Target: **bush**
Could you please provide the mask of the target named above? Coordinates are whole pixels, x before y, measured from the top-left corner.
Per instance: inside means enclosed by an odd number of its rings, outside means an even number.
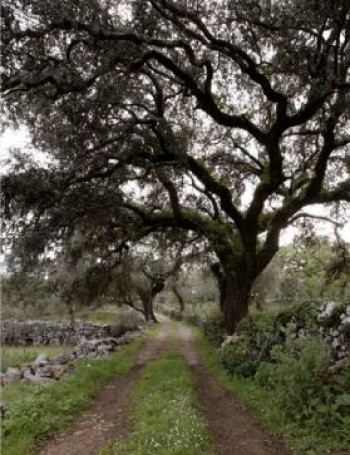
[[[237,329],[238,334],[246,339],[250,348],[251,354],[255,359],[260,361],[271,360],[271,349],[282,341],[281,331],[276,328],[276,318],[274,314],[268,313],[253,316],[249,316],[242,320]]]
[[[221,360],[222,364],[226,371],[233,375],[234,374],[247,378],[255,375],[259,363],[256,359],[252,358],[250,349],[246,340],[242,339],[233,344],[225,346],[222,350]]]
[[[271,389],[274,387],[275,383],[274,379],[276,370],[278,367],[275,363],[267,362],[261,362],[258,367],[255,375],[255,379],[258,384],[263,387],[267,389]]]
[[[276,319],[276,328],[286,327],[292,323],[296,331],[301,328],[307,329],[310,334],[315,334],[318,332],[317,317],[319,313],[320,309],[320,304],[316,302],[302,302],[304,303],[293,305],[292,307],[277,314]]]
[[[339,420],[339,416],[334,407],[336,390],[336,381],[334,375],[330,374],[329,368],[330,364],[330,355],[328,346],[317,337],[306,338],[294,340],[287,344],[285,348],[279,347],[274,350],[277,364],[272,373],[270,381],[275,389],[278,399],[283,405],[286,414],[290,417],[302,420],[308,420],[317,418],[326,427],[331,424],[336,424]],[[260,371],[260,379],[262,374]]]
[[[221,344],[223,340],[225,332],[224,327],[224,322],[221,314],[217,312],[210,313],[202,322],[201,320],[200,327],[204,335],[208,340],[210,342],[217,346]]]
[[[292,428],[300,428],[306,435],[310,432],[315,435],[329,434],[330,438],[345,446],[350,445],[350,370],[345,368],[340,371],[331,367],[330,347],[317,333],[316,326],[318,306],[313,303],[275,314],[262,314],[246,317],[238,326],[237,337],[233,344],[226,345],[221,348],[221,361],[224,368],[228,373],[239,378],[250,379],[250,386],[270,397],[272,407],[277,408],[280,416]],[[300,328],[304,329],[308,336],[301,336]],[[303,453],[317,453],[312,451]]]

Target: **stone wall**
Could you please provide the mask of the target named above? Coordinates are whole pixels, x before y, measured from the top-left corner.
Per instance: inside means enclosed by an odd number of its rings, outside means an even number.
[[[128,331],[135,330],[137,326],[115,325],[99,325],[77,320],[73,322],[45,321],[33,321],[19,322],[11,320],[7,320],[0,323],[1,335],[1,344],[12,345],[24,345],[22,346],[34,345],[38,346],[43,345],[52,345],[77,344],[83,339],[99,339],[109,337],[119,337]]]
[[[241,323],[241,328],[236,335],[226,337],[221,346],[222,353],[228,347],[244,340],[248,345],[253,347],[252,359],[272,361],[272,351],[276,345],[285,346],[294,340],[311,336],[321,338],[329,347],[331,370],[336,371],[350,366],[350,305],[346,303],[340,304],[331,301],[321,304],[311,302],[297,305],[280,312],[276,315],[259,314],[251,316]]]

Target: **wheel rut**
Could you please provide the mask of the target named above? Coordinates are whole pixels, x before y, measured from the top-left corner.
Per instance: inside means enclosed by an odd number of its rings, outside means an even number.
[[[169,337],[169,327],[165,323],[154,337],[146,341],[137,354],[133,368],[127,373],[114,376],[104,387],[87,409],[79,414],[74,420],[69,429],[58,434],[52,439],[38,447],[36,453],[40,455],[97,455],[101,448],[117,438],[121,438],[127,434],[130,426],[128,418],[128,411],[130,396],[133,386],[138,379],[144,366],[159,357]]]
[[[201,410],[210,430],[214,445],[213,449],[216,455],[289,455],[289,453],[281,442],[268,435],[236,398],[222,388],[216,379],[203,364],[196,350],[192,330],[186,326],[178,325],[179,349],[194,375],[196,384],[197,395],[201,405]]]
[[[216,379],[203,364],[196,350],[192,329],[180,323],[172,324],[165,322],[154,336],[147,341],[137,354],[135,360],[133,368],[126,374],[113,377],[94,400],[89,407],[75,418],[70,428],[40,446],[36,452],[39,455],[98,455],[99,451],[110,442],[126,437],[132,428],[128,417],[129,405],[132,399],[132,388],[139,378],[144,366],[157,359],[166,348],[170,347],[179,351],[190,368],[194,376],[197,395],[201,405],[201,410],[212,437],[214,455],[289,455],[283,444],[267,434],[236,398],[222,388]],[[174,327],[177,333],[174,337]]]

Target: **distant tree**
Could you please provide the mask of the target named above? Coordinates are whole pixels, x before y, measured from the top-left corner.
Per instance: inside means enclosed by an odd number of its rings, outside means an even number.
[[[337,293],[341,299],[350,300],[350,244],[342,240],[338,234],[337,237],[337,241],[332,246],[332,256],[325,265],[325,282],[322,291],[322,296],[329,287],[337,289]]]
[[[70,319],[74,321],[76,310],[80,308],[104,303],[104,298],[112,279],[111,275],[114,268],[119,266],[124,256],[121,250],[116,254],[112,254],[112,250],[106,257],[100,256],[101,251],[95,247],[89,242],[87,246],[87,240],[81,232],[75,232],[67,241],[62,244],[60,251],[57,251],[52,272],[52,280],[54,281],[55,291],[63,305],[67,308]]]
[[[108,292],[114,300],[120,304],[124,304],[142,313],[146,321],[152,321],[157,322],[153,306],[156,296],[164,290],[166,284],[170,279],[174,284],[184,260],[181,247],[173,256],[168,252],[161,250],[162,254],[154,254],[154,248],[150,249],[148,244],[148,250],[144,251],[136,249],[133,253],[129,253],[111,275],[111,285]]]
[[[280,301],[293,302],[308,300],[323,300],[330,299],[343,301],[350,297],[349,287],[350,279],[349,245],[343,242],[340,245],[336,242],[331,243],[327,238],[313,238],[312,243],[300,244],[296,247],[291,245],[282,249],[278,255],[277,260],[280,272],[275,278],[278,283],[279,291],[277,294]]]
[[[40,317],[47,310],[53,310],[58,301],[55,298],[55,285],[50,275],[51,264],[46,261],[37,267],[31,270],[16,270],[16,267],[9,269],[6,274],[0,275],[1,287],[1,308],[2,318],[13,317],[21,319],[24,317]]]
[[[28,244],[22,240],[35,237],[37,249],[73,232],[73,226],[96,231],[100,240],[110,246],[115,237],[114,231],[131,225],[141,238],[160,231],[182,230],[205,240],[220,264],[221,284],[221,306],[228,334],[232,333],[240,319],[247,314],[250,295],[255,281],[278,251],[280,234],[284,228],[309,214],[302,209],[313,204],[330,204],[350,201],[349,129],[350,8],[348,0],[271,2],[266,0],[219,0],[215,2],[191,0],[138,0],[122,3],[105,2],[101,0],[50,2],[39,0],[2,0],[2,87],[9,121],[27,124],[37,148],[47,153],[46,165],[32,165],[24,158],[3,182],[4,210],[12,220],[11,239],[23,250]]]
[[[258,311],[263,311],[265,307],[269,300],[275,300],[282,285],[282,278],[281,278],[283,266],[278,253],[257,279],[254,284],[251,295],[251,301],[255,304]]]
[[[180,313],[183,313],[185,309],[185,305],[186,303],[184,299],[181,288],[181,284],[179,283],[178,276],[176,276],[172,279],[170,284],[170,288],[172,292],[175,296],[179,305],[179,309]]]

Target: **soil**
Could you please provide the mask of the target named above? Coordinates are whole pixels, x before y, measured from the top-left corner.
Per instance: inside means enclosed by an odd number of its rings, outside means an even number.
[[[134,384],[140,376],[143,366],[159,357],[162,350],[168,345],[178,349],[191,369],[195,378],[198,397],[202,405],[202,412],[211,432],[215,455],[285,455],[289,454],[282,444],[267,434],[241,404],[239,401],[221,387],[215,378],[203,365],[195,349],[193,335],[191,329],[178,323],[178,337],[174,338],[169,324],[163,323],[157,334],[142,347],[136,357],[135,364],[129,373],[122,375],[117,375],[108,383],[86,411],[80,414],[73,423],[69,430],[60,434],[41,447],[38,455],[97,455],[100,449],[111,441],[118,439],[126,435],[130,429],[130,423],[128,419],[128,407],[130,400],[130,393]]]
[[[97,455],[102,447],[114,440],[123,437],[128,431],[130,424],[127,418],[130,393],[134,384],[140,376],[143,366],[157,358],[165,345],[165,340],[168,339],[169,328],[165,323],[158,332],[156,336],[149,340],[140,350],[136,356],[134,367],[128,373],[117,375],[111,379],[96,397],[88,409],[78,415],[69,430],[61,433],[41,446],[38,450],[38,455]]]
[[[205,368],[196,352],[192,332],[190,328],[183,326],[179,326],[179,348],[186,362],[190,366],[196,381],[197,396],[202,406],[202,413],[210,429],[214,445],[214,451],[216,455],[288,455],[289,453],[281,442],[269,436],[236,398],[230,393],[224,390],[212,374]]]

